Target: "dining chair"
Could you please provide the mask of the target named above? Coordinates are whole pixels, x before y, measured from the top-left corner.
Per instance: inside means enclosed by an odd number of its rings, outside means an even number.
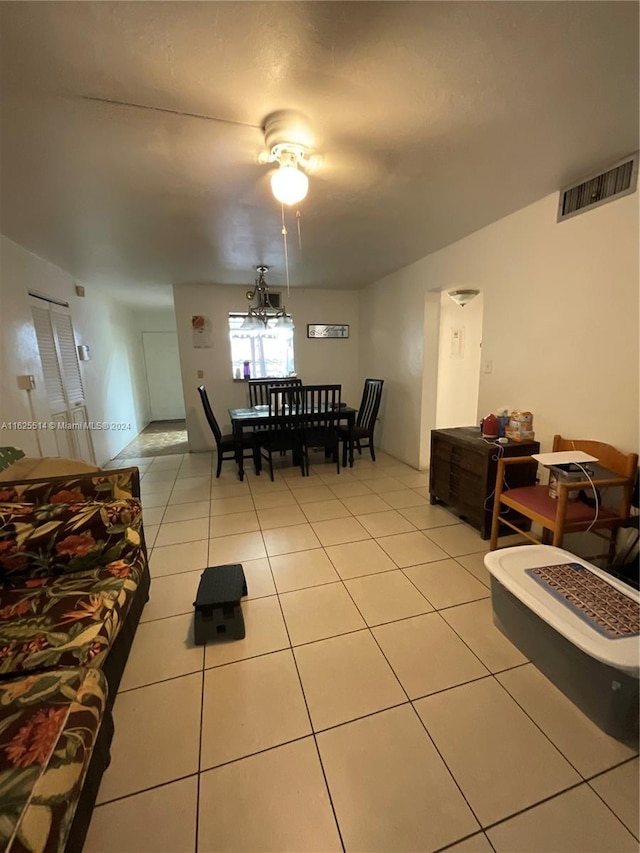
[[[598,459],[596,472],[589,478],[585,475],[580,481],[566,482],[558,481],[557,498],[551,497],[548,484],[507,489],[506,484],[509,479],[508,468],[514,464],[530,464],[536,461],[530,456],[499,459],[498,463],[491,533],[490,550],[496,550],[500,527],[503,523],[535,544],[543,543],[561,547],[564,534],[588,530],[609,541],[608,560],[610,564],[614,553],[617,530],[629,519],[632,493],[638,474],[638,453],[622,453],[609,444],[597,441],[567,439],[555,434],[552,451],[582,451]],[[522,519],[505,514],[505,510],[511,510],[542,527],[542,539],[518,527],[516,522]],[[602,506],[604,491],[610,488],[621,488],[620,496],[616,506]],[[598,473],[598,469],[606,469],[604,474]],[[588,473],[589,463],[584,466]]]
[[[217,465],[216,478],[220,477],[222,462],[236,460],[237,449],[235,436],[231,434],[223,434],[213,412],[205,386],[201,385],[198,389],[207,421],[215,439],[217,451]],[[242,435],[243,459],[253,458],[256,474],[259,468],[257,452],[253,434]],[[246,449],[251,453],[245,453]]]
[[[302,379],[292,377],[276,378],[271,378],[248,380],[249,403],[249,407],[254,407],[257,405],[269,405],[269,389],[283,385],[302,385]]]
[[[340,472],[339,451],[339,440],[335,413],[341,409],[341,384],[332,385],[312,385],[302,386],[305,407],[303,439],[307,454],[307,459],[309,449],[322,448],[326,454],[331,453],[332,458],[336,463],[338,473]]]
[[[268,461],[271,481],[274,481],[273,466],[273,452],[283,454],[290,450],[300,466],[303,476],[308,475],[308,458],[303,438],[304,397],[299,391],[300,386],[280,386],[269,389],[269,424],[266,428],[255,431],[254,436],[260,456]]]
[[[356,422],[351,431],[346,427],[341,425],[338,429],[339,440],[343,442],[342,466],[346,468],[348,446],[350,441],[354,441],[360,455],[363,447],[369,447],[371,458],[375,462],[374,435],[376,421],[380,405],[384,380],[367,378],[364,383],[363,394],[356,418]]]

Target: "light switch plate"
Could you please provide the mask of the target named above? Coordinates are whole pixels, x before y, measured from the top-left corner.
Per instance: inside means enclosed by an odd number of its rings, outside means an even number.
[[[23,390],[29,391],[35,389],[35,379],[33,375],[18,375],[17,377],[18,389]]]

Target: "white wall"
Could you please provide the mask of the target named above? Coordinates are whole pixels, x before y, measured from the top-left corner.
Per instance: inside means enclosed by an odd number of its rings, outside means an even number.
[[[177,328],[175,311],[174,307],[150,308],[135,308],[132,313],[132,322],[136,330],[141,333],[145,331],[152,332],[175,332]]]
[[[431,428],[435,427],[435,388],[437,365],[421,378],[423,355],[434,342],[423,334],[426,298],[433,332],[438,309],[428,291],[470,286],[483,292],[483,359],[493,360],[492,374],[481,374],[477,417],[503,405],[532,410],[536,435],[545,450],[550,448],[554,433],[605,441],[626,451],[638,449],[638,330],[639,236],[638,193],[625,197],[558,224],[556,220],[557,197],[555,193],[369,286],[363,293],[360,320],[368,335],[361,337],[360,362],[369,374],[386,378],[387,399],[378,439],[383,449],[413,465],[424,465]]]
[[[418,468],[420,449],[420,426],[423,416],[423,405],[435,411],[440,294],[429,294],[425,281],[419,270],[421,261],[378,281],[361,292],[360,313],[360,325],[363,330],[360,345],[360,362],[363,372],[370,377],[383,379],[385,383],[379,417],[380,421],[375,434],[376,444],[392,455]],[[432,375],[423,369],[425,361],[433,363]],[[425,338],[425,326],[431,332]]]
[[[149,307],[134,309],[132,316],[132,322],[143,353],[144,367],[144,390],[143,388],[145,424],[149,422],[152,417],[143,340],[143,332],[152,333],[177,332],[175,309],[172,305],[171,307],[153,308]],[[174,389],[176,410],[181,413],[183,404],[183,394],[181,386]],[[176,367],[176,373],[179,373],[179,363]]]
[[[474,425],[476,421],[481,363],[483,296],[479,294],[465,306],[458,305],[444,291],[441,295],[440,314],[436,417],[436,428],[443,428]],[[454,330],[460,334],[457,342],[452,339]],[[426,365],[427,371],[432,366]]]
[[[246,287],[197,284],[174,286],[174,299],[177,322],[188,434],[191,451],[207,450],[215,446],[203,412],[197,389],[198,384],[205,384],[215,414],[224,433],[230,429],[227,409],[247,405],[247,384],[232,379],[228,318],[229,312],[247,310]],[[351,291],[294,289],[286,299],[286,307],[295,320],[294,351],[296,373],[306,383],[342,383],[342,400],[354,406],[359,404],[362,388],[358,365],[358,330],[359,326],[358,293]],[[345,340],[313,340],[306,337],[307,323],[344,323],[350,325],[350,338]],[[212,347],[207,349],[193,348],[191,321],[192,315],[202,315],[210,319]],[[204,378],[198,378],[198,371],[202,371]]]
[[[115,455],[132,440],[145,424],[144,375],[141,347],[133,325],[130,311],[97,288],[87,286],[84,299],[75,295],[73,278],[61,269],[36,256],[0,235],[0,421],[46,421],[50,419],[36,337],[32,321],[28,290],[69,302],[77,343],[90,346],[92,360],[80,363],[90,421],[131,423],[131,430],[110,431],[91,431],[97,464],[102,464]],[[0,434],[0,445],[20,447],[27,455],[40,455],[34,432],[2,430]],[[39,431],[42,455],[57,455],[54,436],[46,431]],[[31,392],[19,391],[16,380],[18,374],[34,374],[37,388]],[[32,394],[33,414],[29,410],[28,392]]]

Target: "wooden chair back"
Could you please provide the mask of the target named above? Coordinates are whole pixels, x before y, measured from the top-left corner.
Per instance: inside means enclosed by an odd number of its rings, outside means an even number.
[[[204,385],[200,385],[197,389],[200,395],[203,407],[207,421],[211,429],[215,439],[217,447],[220,446],[222,435],[221,430],[212,410],[206,389]]]
[[[623,453],[612,446],[603,442],[580,439],[570,439],[564,438],[559,435],[554,435],[553,452],[577,450],[582,451],[597,458],[601,466],[625,477],[634,478],[638,465],[638,453]]]
[[[638,453],[625,453],[606,443],[597,441],[581,439],[568,439],[556,434],[554,437],[553,452],[577,450],[582,451],[595,457],[600,465],[604,468],[614,472],[620,476],[628,479],[628,485],[623,488],[621,504],[618,510],[619,514],[625,518],[629,515],[632,493],[638,474]]]
[[[294,431],[301,429],[301,417],[304,413],[304,396],[299,392],[300,386],[277,386],[269,389],[269,410],[270,430],[279,429]]]
[[[274,387],[283,386],[302,385],[302,380],[298,378],[267,378],[265,379],[248,380],[249,402],[249,406],[254,407],[257,405],[269,405],[269,390]]]
[[[363,395],[357,415],[356,424],[372,434],[376,418],[379,410],[384,380],[367,378],[364,383]]]
[[[312,385],[302,386],[302,392],[304,400],[306,428],[316,434],[326,432],[332,434],[336,432],[336,420],[333,413],[341,409],[341,385],[337,384],[330,385]]]

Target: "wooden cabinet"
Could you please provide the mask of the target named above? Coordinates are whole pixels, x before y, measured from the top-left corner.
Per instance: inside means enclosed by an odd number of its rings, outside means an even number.
[[[501,454],[508,457],[525,456],[539,452],[539,443],[534,441],[514,442],[510,440],[505,445],[498,445],[491,441],[482,439],[479,427],[460,427],[431,431],[430,498],[432,504],[442,502],[455,511],[460,517],[479,530],[483,539],[490,538],[493,503],[498,458]],[[536,462],[531,465],[513,466],[509,474],[509,484],[511,488],[535,484],[537,468]]]

